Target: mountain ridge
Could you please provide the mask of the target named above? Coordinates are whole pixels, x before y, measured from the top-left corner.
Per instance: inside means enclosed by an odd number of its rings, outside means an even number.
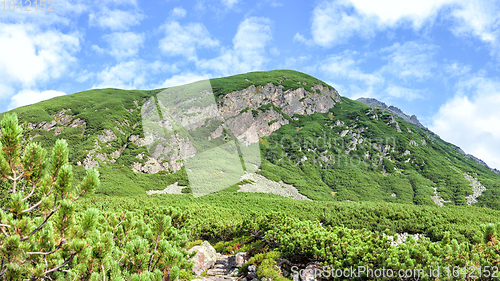
[[[403,120],[407,121],[427,130],[434,135],[438,137],[439,136],[421,124],[418,119],[416,115],[412,115],[410,116],[406,114],[400,109],[394,106],[390,105],[388,106],[384,103],[374,98],[364,98],[362,97],[357,99],[357,101],[361,102],[371,107],[387,109],[388,110],[397,116],[401,117]],[[500,175],[500,170],[493,168],[489,167],[486,162],[474,156],[475,155],[468,154],[460,148],[457,147],[457,151],[464,156],[473,160],[480,165],[488,168],[495,173]]]
[[[190,167],[185,167],[186,159],[195,159],[200,151],[234,142],[237,165],[229,165],[228,170],[240,165],[239,171],[256,172],[273,181],[293,185],[303,196],[320,201],[380,201],[429,205],[434,205],[433,196],[439,196],[446,204],[463,205],[471,204],[500,209],[500,177],[456,151],[456,147],[431,134],[424,128],[394,116],[379,108],[371,108],[359,102],[342,97],[334,88],[309,75],[289,70],[265,72],[256,72],[209,80],[213,97],[205,94],[177,104],[162,94],[176,89],[139,90],[99,89],[56,98],[13,110],[30,130],[29,137],[49,147],[58,138],[66,138],[70,144],[70,162],[75,165],[75,177],[83,174],[85,168],[98,166],[102,176],[102,183],[97,193],[107,195],[126,195],[143,194],[152,189],[161,190],[174,183],[184,187],[183,192],[192,193]],[[463,174],[477,178],[486,189],[477,195],[477,203],[465,199],[475,194]],[[216,174],[216,168],[204,166],[209,172],[200,174],[201,181]],[[191,119],[204,113],[203,122],[186,129]],[[246,155],[256,144],[261,159],[251,159]],[[164,116],[168,112],[178,114],[179,125]],[[198,105],[196,110],[188,102],[199,102],[206,98],[214,103]],[[237,184],[222,192],[230,192],[240,190]],[[144,118],[144,112],[154,113],[150,119]],[[152,125],[153,131],[148,131],[146,124]],[[188,105],[191,111],[179,110]]]

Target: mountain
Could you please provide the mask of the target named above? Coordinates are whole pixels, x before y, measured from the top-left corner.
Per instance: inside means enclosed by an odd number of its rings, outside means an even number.
[[[429,130],[419,122],[418,118],[414,115],[409,116],[402,111],[398,108],[393,106],[388,106],[384,103],[377,100],[373,98],[363,98],[363,97],[356,100],[374,108],[386,109],[394,115],[397,116],[410,123],[412,123],[422,128],[426,129],[435,136],[438,135]],[[465,153],[462,149],[458,148],[456,150],[464,156],[473,160],[480,165],[488,168],[495,173],[500,175],[500,171],[494,168],[490,168],[484,161],[470,154]]]
[[[387,110],[397,116],[410,123],[412,123],[418,126],[418,127],[425,128],[419,121],[417,117],[414,115],[410,115],[412,116],[407,115],[402,111],[398,108],[393,106],[388,106],[384,103],[377,100],[373,98],[365,98],[361,97],[363,98],[358,98],[357,101],[361,102],[371,107],[375,108],[379,108],[385,110]]]
[[[272,185],[283,186],[285,190],[297,190],[297,197],[320,201],[381,201],[422,205],[473,205],[500,209],[500,176],[458,151],[458,147],[444,141],[424,128],[416,117],[406,115],[397,108],[379,104],[374,108],[341,96],[334,88],[307,74],[289,70],[278,70],[266,72],[255,72],[208,80],[166,89],[144,90],[97,89],[55,98],[13,110],[29,129],[28,137],[51,148],[57,138],[67,139],[71,147],[70,160],[75,166],[75,177],[81,177],[86,168],[98,167],[101,174],[101,184],[96,193],[113,196],[143,194],[150,190],[161,191],[174,185],[184,192],[199,196],[214,192],[236,192],[242,186]]]

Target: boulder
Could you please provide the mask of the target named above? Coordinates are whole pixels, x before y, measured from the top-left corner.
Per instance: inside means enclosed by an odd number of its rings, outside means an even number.
[[[195,246],[190,249],[189,248],[189,252],[196,251],[196,254],[191,260],[195,262],[195,264],[193,268],[193,272],[198,275],[214,266],[217,259],[217,254],[215,249],[211,246],[209,242],[205,241],[201,245]]]
[[[229,257],[229,264],[231,268],[238,268],[240,267],[249,260],[249,256],[247,253],[243,252],[240,252],[234,255],[230,256]]]

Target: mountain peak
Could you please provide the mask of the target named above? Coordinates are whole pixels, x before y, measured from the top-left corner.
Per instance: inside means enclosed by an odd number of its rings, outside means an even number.
[[[371,107],[385,109],[391,112],[392,114],[397,116],[408,122],[412,123],[422,128],[426,128],[423,126],[415,115],[410,116],[406,114],[400,109],[398,107],[392,106],[393,105],[388,106],[384,103],[373,98],[364,98],[362,97],[357,99],[357,101],[365,104]]]

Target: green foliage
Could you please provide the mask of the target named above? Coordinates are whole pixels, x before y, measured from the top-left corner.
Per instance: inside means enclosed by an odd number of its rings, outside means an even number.
[[[0,159],[0,205],[1,251],[4,265],[0,270],[6,279],[44,278],[82,280],[131,280],[192,279],[188,248],[206,239],[214,243],[219,251],[226,253],[246,251],[255,256],[251,262],[260,265],[256,276],[282,280],[277,265],[286,260],[302,265],[315,261],[339,267],[370,265],[396,269],[438,266],[498,266],[499,211],[479,207],[500,209],[500,176],[460,154],[455,146],[442,140],[428,131],[396,118],[401,129],[399,133],[388,113],[345,98],[326,113],[288,116],[270,102],[252,111],[254,117],[272,109],[290,122],[261,140],[262,163],[258,173],[269,179],[290,184],[314,201],[299,201],[269,194],[240,193],[238,183],[220,192],[193,199],[185,169],[176,172],[166,171],[151,175],[132,172],[131,167],[134,163],[144,164],[149,154],[146,147],[134,144],[131,140],[144,136],[139,106],[160,91],[126,91],[114,89],[101,89],[57,98],[14,110],[26,124],[20,127],[14,115],[3,114]],[[270,83],[282,87],[283,91],[302,87],[313,92],[311,86],[324,83],[310,76],[294,71],[281,70],[270,72],[256,72],[211,80],[217,102],[230,92]],[[86,171],[82,165],[72,166],[84,160],[96,146],[103,153],[122,152],[114,163],[99,162],[99,170]],[[462,173],[475,176],[487,189],[474,207],[466,207],[465,197],[473,192]],[[424,233],[428,240],[391,247],[384,234]],[[53,116],[64,108],[69,109],[70,124],[57,124],[60,134],[42,129],[26,130],[41,122],[61,121]],[[176,182],[185,187],[182,195],[145,195],[145,190],[160,189]],[[442,198],[450,201],[445,208],[437,207],[430,197],[434,186]],[[117,138],[104,144],[99,138],[104,129],[111,130]],[[207,127],[193,132],[194,140],[205,136]],[[76,119],[84,120],[86,126],[69,127]],[[95,188],[96,196],[76,199]],[[195,144],[199,150],[213,144],[201,141]],[[212,120],[205,127],[221,125]],[[72,186],[72,180],[81,181],[80,185]],[[364,140],[352,145],[354,138]],[[22,240],[34,230],[30,238]],[[225,137],[234,137],[227,131]]]
[[[181,229],[179,222],[184,222],[184,215],[166,208],[147,210],[147,215],[124,211],[121,215],[110,209],[102,212],[90,207],[76,213],[75,202],[84,195],[93,191],[99,183],[99,173],[94,169],[88,170],[78,186],[72,186],[72,169],[68,159],[69,151],[67,141],[57,140],[50,156],[40,144],[24,141],[22,128],[18,125],[17,116],[6,114],[0,124],[2,133],[0,140],[0,181],[5,205],[0,210],[0,251],[1,257],[0,276],[5,280],[32,279],[58,279],[99,280],[105,279],[148,280],[175,280],[182,270],[189,270],[193,267],[188,258],[193,255],[186,252],[187,240],[186,230]],[[6,194],[10,194],[10,200],[5,201]]]
[[[0,242],[1,254],[1,261],[0,274],[5,280],[10,279],[30,276],[34,278],[39,277],[51,276],[66,269],[80,257],[85,256],[84,249],[80,246],[86,243],[79,239],[74,239],[73,234],[77,228],[74,219],[74,202],[86,193],[92,193],[99,183],[99,173],[95,170],[88,170],[86,175],[78,186],[72,186],[72,170],[68,160],[68,146],[65,140],[58,140],[48,158],[46,150],[37,143],[26,142],[23,137],[23,129],[18,124],[18,120],[16,114],[6,114],[0,124],[2,135],[0,139],[0,180],[3,184],[2,193],[5,201],[5,195],[10,194],[10,200],[6,200],[0,211],[0,227],[3,237]]]

